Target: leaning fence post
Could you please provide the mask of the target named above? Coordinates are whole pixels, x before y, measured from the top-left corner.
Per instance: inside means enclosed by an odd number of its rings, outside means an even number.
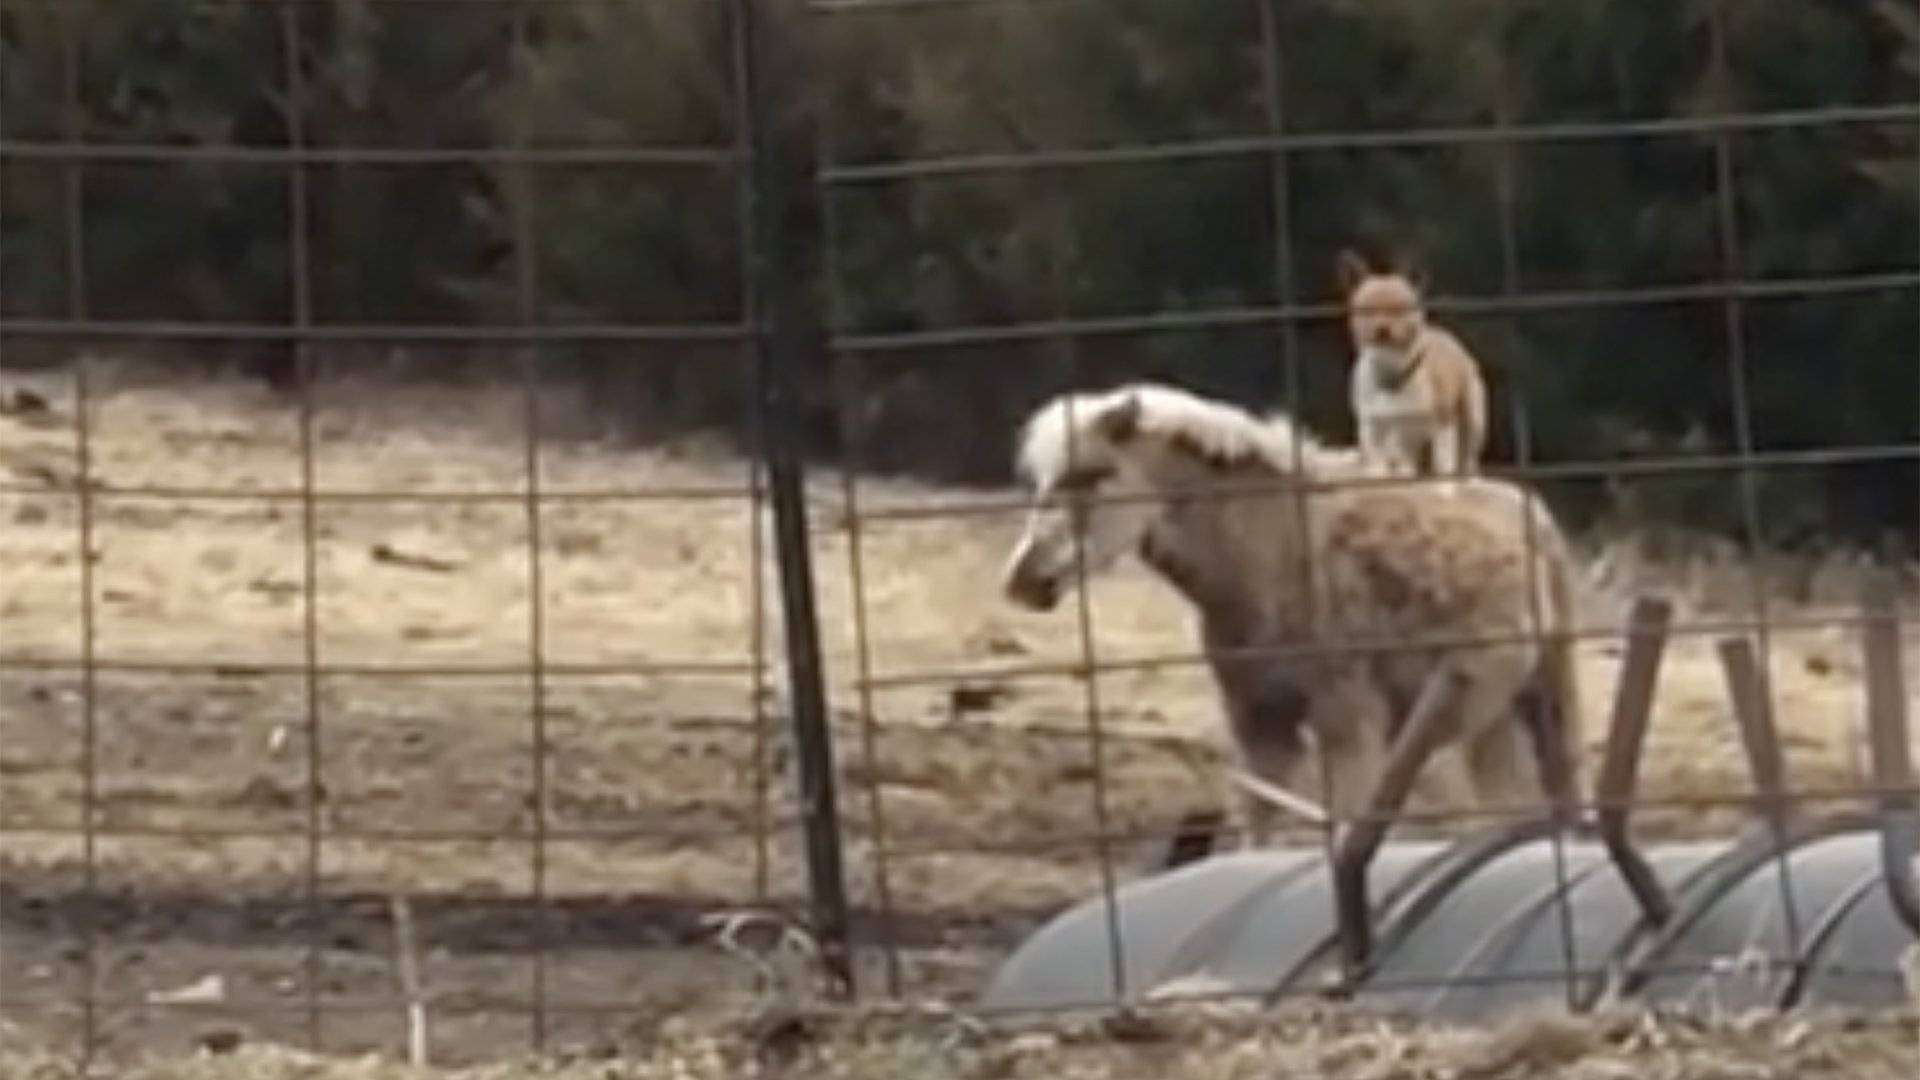
[[[1655,872],[1630,841],[1629,818],[1636,790],[1638,768],[1672,616],[1672,604],[1659,597],[1644,596],[1636,599],[1629,616],[1625,656],[1621,668],[1602,766],[1596,785],[1596,827],[1613,863],[1636,900],[1645,919],[1652,925],[1662,925],[1670,918],[1672,906]]]
[[[1916,802],[1907,709],[1902,638],[1895,589],[1871,581],[1865,590],[1863,632],[1867,716],[1880,825],[1883,875],[1893,910],[1912,932],[1920,936],[1920,886],[1915,883],[1913,867],[1920,824],[1920,808]]]
[[[835,784],[835,766],[824,686],[797,421],[799,373],[810,328],[821,324],[810,301],[812,236],[795,210],[797,194],[812,184],[811,138],[802,70],[805,46],[800,34],[805,5],[777,0],[729,0],[738,92],[743,99],[741,142],[748,158],[742,190],[747,313],[753,344],[756,416],[771,505],[781,589],[801,815],[812,901],[812,931],[835,994],[850,996],[854,991],[849,950],[850,921]]]
[[[1742,634],[1720,638],[1717,646],[1755,790],[1754,808],[1763,819],[1777,859],[1781,914],[1796,969],[1804,962],[1805,948],[1792,882],[1787,825],[1794,812],[1786,790],[1784,758],[1766,686],[1753,642]]]
[[[1334,855],[1333,876],[1337,918],[1347,982],[1350,987],[1364,975],[1373,952],[1366,873],[1392,821],[1403,806],[1421,770],[1443,738],[1446,722],[1453,716],[1471,681],[1466,674],[1449,665],[1435,669],[1426,681],[1399,734],[1360,817],[1346,825]]]
[[[1756,792],[1755,808],[1777,833],[1783,830],[1793,808],[1785,793],[1785,766],[1783,753],[1760,671],[1753,643],[1745,636],[1729,636],[1718,641],[1717,647]]]

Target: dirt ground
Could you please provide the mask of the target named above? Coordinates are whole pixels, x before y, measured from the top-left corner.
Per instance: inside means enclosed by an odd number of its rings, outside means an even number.
[[[354,1053],[402,1046],[388,899],[411,896],[441,1056],[449,1063],[494,1060],[544,1046],[621,1048],[647,1041],[666,1019],[750,1001],[753,970],[712,946],[702,915],[764,905],[799,913],[804,905],[774,566],[748,512],[746,465],[704,442],[639,451],[567,432],[564,399],[542,403],[555,438],[534,456],[543,501],[532,514],[519,397],[480,389],[327,386],[312,428],[317,503],[302,504],[299,411],[244,385],[175,385],[107,370],[86,418],[92,499],[81,505],[72,385],[43,377],[8,379],[47,403],[0,414],[0,994],[13,1031],[37,1045],[70,1046],[88,1028],[107,1056],[176,1051],[232,1036]],[[993,590],[1020,523],[1016,495],[861,479],[857,565],[841,477],[820,473],[812,491],[817,585],[859,937],[897,945],[901,993],[961,1001],[1037,920],[1100,887],[1100,858],[1090,838],[1105,816],[1120,874],[1132,874],[1180,815],[1220,802],[1213,691],[1196,663],[1142,666],[1082,682],[1033,669],[1082,661],[1074,606],[1042,617],[1013,610]],[[1710,636],[1681,634],[1667,658],[1641,780],[1648,798],[1739,797],[1747,777]],[[1856,783],[1849,734],[1863,693],[1852,632],[1822,626],[1771,635],[1776,709],[1795,786],[1830,790]],[[1134,567],[1099,582],[1092,595],[1093,650],[1102,661],[1190,656],[1189,613],[1164,586]],[[1619,646],[1597,640],[1584,649],[1589,748],[1599,750]],[[1650,809],[1640,821],[1648,837],[1726,830],[1743,810]],[[1717,575],[1747,581],[1738,568],[1711,567],[1679,576],[1683,618],[1712,618]],[[1587,607],[1593,625],[1616,630],[1633,580],[1613,561]],[[878,945],[858,958],[866,985],[886,988]],[[1827,610],[1796,599],[1774,613],[1807,620]],[[91,976],[102,1000],[90,1015],[74,1002]],[[1100,719],[1099,765],[1088,732],[1090,711]],[[862,665],[883,687],[862,693]]]
[[[325,1056],[269,1045],[133,1062],[112,1072],[125,1080],[649,1080],[799,1080],[1158,1080],[1441,1080],[1909,1080],[1920,1057],[1920,1025],[1911,1013],[1868,1016],[1686,1015],[1610,1011],[1587,1017],[1518,1014],[1493,1027],[1448,1029],[1309,1006],[1266,1011],[1214,1006],[1100,1019],[1061,1019],[1020,1029],[982,1029],[951,1015],[825,1020],[766,1014],[720,1026],[669,1024],[639,1052],[616,1055],[591,1052],[490,1062],[468,1067],[409,1067],[378,1055]],[[43,1051],[0,1049],[0,1075],[46,1080],[79,1080],[90,1073]]]

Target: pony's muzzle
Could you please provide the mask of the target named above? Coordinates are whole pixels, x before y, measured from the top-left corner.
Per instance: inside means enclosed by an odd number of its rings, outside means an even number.
[[[1030,566],[1031,560],[1021,557],[1014,560],[1009,566],[1003,584],[1003,591],[1008,598],[1019,605],[1038,612],[1046,612],[1055,607],[1059,601],[1061,591],[1057,582],[1052,578],[1033,572]]]
[[[1052,581],[1033,577],[1017,576],[1008,578],[1005,588],[1006,595],[1015,602],[1036,612],[1048,612],[1056,606],[1060,598],[1060,589]]]

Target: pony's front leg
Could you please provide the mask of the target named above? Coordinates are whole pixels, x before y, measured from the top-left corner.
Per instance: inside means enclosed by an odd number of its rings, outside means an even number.
[[[1242,749],[1243,766],[1252,777],[1299,796],[1309,803],[1318,801],[1315,797],[1302,790],[1307,754],[1304,744],[1295,741],[1289,744],[1269,743]],[[1238,794],[1245,812],[1246,832],[1242,845],[1243,851],[1263,848],[1271,844],[1281,808],[1271,799],[1256,791],[1240,790]]]
[[[1225,695],[1231,731],[1242,767],[1253,777],[1280,788],[1299,794],[1307,757],[1303,726],[1308,699],[1294,684],[1257,667],[1229,669],[1222,688]],[[1272,800],[1255,791],[1237,790],[1248,825],[1243,848],[1262,848],[1271,841],[1278,812]]]

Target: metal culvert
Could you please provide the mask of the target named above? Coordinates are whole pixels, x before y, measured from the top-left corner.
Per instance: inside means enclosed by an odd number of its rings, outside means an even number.
[[[1355,1000],[1450,1021],[1485,1020],[1517,1006],[1557,1000],[1579,1010],[1607,997],[1728,1009],[1897,1005],[1910,994],[1902,959],[1920,946],[1920,799],[1916,799],[1898,617],[1885,590],[1866,596],[1862,623],[1867,727],[1874,770],[1870,810],[1807,821],[1793,814],[1782,755],[1750,642],[1735,636],[1720,641],[1736,722],[1754,782],[1758,826],[1741,838],[1636,847],[1626,823],[1671,608],[1649,597],[1634,605],[1591,830],[1574,829],[1575,807],[1554,806],[1550,817],[1450,843],[1384,840],[1464,683],[1460,672],[1438,669],[1403,724],[1362,816],[1340,826],[1330,848],[1261,850],[1201,858],[1075,905],[1030,937],[1000,968],[981,996],[981,1008],[994,1012],[1084,1008],[1186,996],[1250,995],[1267,998],[1335,989]],[[1540,750],[1540,773],[1572,767]]]
[[[1892,1005],[1905,1000],[1899,957],[1917,938],[1897,917],[1883,883],[1880,833],[1872,827],[1836,827],[1790,838],[1783,852],[1757,839],[1661,845],[1644,853],[1674,902],[1675,915],[1664,928],[1650,925],[1602,843],[1590,840],[1555,841],[1531,829],[1456,843],[1402,842],[1383,845],[1368,870],[1377,943],[1372,963],[1351,991],[1355,1000],[1450,1020],[1483,1020],[1517,1006],[1555,1000],[1588,1005],[1610,988],[1651,1003],[1713,1002],[1731,1008],[1803,1004]],[[1262,996],[1319,991],[1341,977],[1332,869],[1322,849],[1226,853],[1124,885],[1114,893],[1125,1000],[1225,994]],[[1107,900],[1095,896],[1062,913],[1023,943],[1000,968],[979,1001],[989,1012],[1095,1007],[1116,1001]]]

